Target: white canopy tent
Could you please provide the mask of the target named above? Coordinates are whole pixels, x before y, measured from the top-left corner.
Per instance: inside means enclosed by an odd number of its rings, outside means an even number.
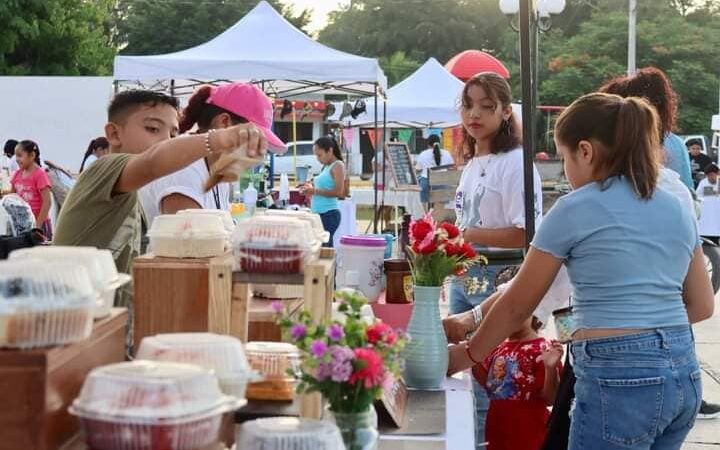
[[[145,56],[116,56],[114,64],[114,80],[119,84],[133,83],[152,88],[172,91],[177,95],[185,94],[199,83],[231,81],[243,81],[261,84],[267,93],[277,96],[289,96],[313,93],[346,93],[365,96],[385,91],[387,81],[377,59],[353,55],[327,47],[315,41],[293,26],[265,1],[261,1],[258,5],[232,27],[208,42],[189,49],[169,54]]]
[[[425,128],[429,127],[444,128],[455,126],[460,122],[458,104],[464,83],[451,74],[434,58],[430,58],[418,69],[408,77],[388,90],[387,95],[387,121],[389,125],[411,128]],[[355,119],[350,119],[350,126],[365,126],[376,123],[372,117],[374,109],[374,98],[369,98],[366,105],[367,112],[362,114]],[[334,118],[339,121],[339,112]],[[344,108],[340,107],[335,109],[340,111]]]

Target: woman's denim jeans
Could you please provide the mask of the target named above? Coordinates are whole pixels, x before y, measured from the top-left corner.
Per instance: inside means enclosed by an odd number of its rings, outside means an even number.
[[[693,425],[702,400],[701,376],[694,348],[694,337],[689,326],[658,329],[628,336],[606,338],[575,342],[571,346],[577,380],[575,387],[575,402],[571,413],[570,450],[618,450],[622,449],[653,450],[679,450]]]
[[[336,209],[320,214],[320,216],[324,229],[330,234],[330,238],[328,242],[323,244],[324,247],[333,247],[333,242],[335,233],[339,227],[341,220],[341,214],[339,210]]]

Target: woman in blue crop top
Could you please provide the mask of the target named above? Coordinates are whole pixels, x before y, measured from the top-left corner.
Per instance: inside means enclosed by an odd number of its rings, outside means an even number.
[[[694,421],[702,399],[702,387],[690,324],[709,318],[713,312],[713,295],[693,217],[673,195],[656,188],[659,166],[658,155],[659,141],[657,112],[643,99],[598,93],[579,98],[559,116],[555,127],[556,146],[564,157],[564,170],[574,191],[558,201],[542,222],[521,269],[512,284],[488,314],[471,340],[450,348],[451,373],[481,361],[532,313],[564,263],[574,288],[574,331],[571,347],[577,380],[575,406],[572,411],[569,450],[645,449],[660,450],[679,449]]]
[[[303,188],[304,194],[312,196],[311,203],[311,211],[320,215],[324,228],[330,235],[330,241],[323,246],[332,247],[334,235],[340,225],[341,215],[338,204],[338,198],[342,197],[344,192],[345,168],[339,147],[334,138],[327,136],[318,139],[314,145],[314,152],[319,162],[323,165],[323,169],[315,179],[313,184],[306,184]]]

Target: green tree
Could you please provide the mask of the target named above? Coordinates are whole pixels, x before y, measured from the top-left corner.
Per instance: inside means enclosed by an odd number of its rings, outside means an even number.
[[[258,0],[228,0],[206,1],[184,0],[118,0],[117,16],[119,39],[126,45],[122,50],[122,54],[139,55],[169,53],[190,48],[210,40],[232,26],[256,6]],[[309,23],[311,10],[304,10],[295,16],[292,12],[291,8],[278,0],[268,0],[277,9],[295,26],[302,29]],[[253,45],[252,41],[238,44]],[[264,39],[261,35],[256,39]]]
[[[111,22],[114,0],[1,0],[0,5],[0,23],[4,24],[0,37],[0,74],[7,75],[108,75],[111,71],[112,61],[115,54]]]
[[[410,58],[402,51],[397,51],[391,55],[381,57],[379,61],[382,68],[385,74],[388,78],[388,83],[391,87],[406,78],[421,66],[421,62]]]

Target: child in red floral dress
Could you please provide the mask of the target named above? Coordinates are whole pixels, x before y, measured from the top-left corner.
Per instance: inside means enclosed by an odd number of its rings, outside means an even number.
[[[473,375],[486,390],[491,403],[486,421],[486,436],[489,450],[539,450],[543,443],[546,433],[546,424],[549,417],[548,406],[553,404],[559,383],[563,345],[557,342],[551,342],[539,336],[538,332],[542,324],[537,318],[532,317],[506,341],[493,351],[485,361],[473,368]]]

